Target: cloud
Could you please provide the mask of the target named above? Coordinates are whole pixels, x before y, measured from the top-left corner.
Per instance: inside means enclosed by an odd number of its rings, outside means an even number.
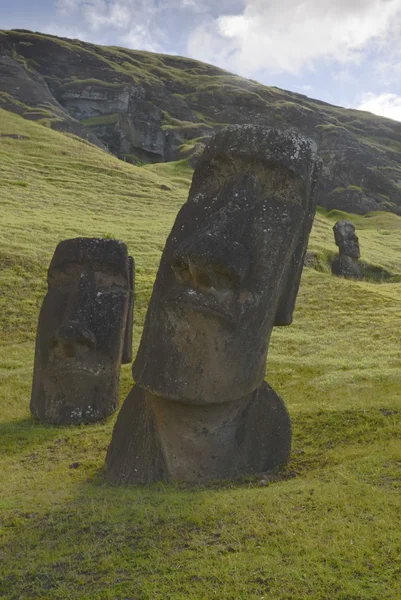
[[[373,93],[370,92],[363,94],[361,102],[357,107],[360,110],[368,111],[377,115],[389,118],[394,120],[401,121],[401,96],[393,93],[382,93],[377,95]]]
[[[223,15],[199,25],[189,38],[188,49],[191,56],[216,63],[225,68],[250,76],[264,70],[273,73],[285,72],[296,74],[306,68],[313,69],[318,60],[332,60],[345,64],[361,62],[364,53],[373,42],[379,44],[396,20],[401,18],[401,0],[282,0],[278,2],[271,0],[246,0],[246,5],[241,12]]]
[[[54,0],[59,17],[63,20],[59,25],[63,27],[69,26],[71,28],[78,23],[87,31],[85,39],[102,43],[114,43],[140,49],[176,53],[186,51],[188,37],[200,22],[216,21],[221,16],[243,9],[245,0],[180,0]]]
[[[56,8],[58,12],[64,16],[64,15],[68,15],[72,13],[77,7],[77,0],[58,0],[56,3]]]
[[[106,44],[118,44],[125,46],[159,52],[163,51],[164,47],[160,42],[163,38],[163,31],[157,26],[157,16],[169,5],[169,0],[57,0],[57,7],[58,15],[64,18],[63,27],[74,27],[78,22],[81,30],[85,32],[82,37],[86,40]],[[182,0],[172,0],[176,3]]]

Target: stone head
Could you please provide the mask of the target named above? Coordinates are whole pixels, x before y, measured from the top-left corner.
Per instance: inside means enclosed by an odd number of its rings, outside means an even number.
[[[113,412],[118,404],[119,373],[122,356],[130,291],[131,287],[126,245],[116,240],[93,238],[77,238],[60,242],[55,251],[48,272],[48,290],[41,309],[37,334],[31,408],[34,415],[49,422],[63,424],[96,421]]]
[[[253,391],[264,379],[267,350],[272,328],[275,324],[290,324],[309,234],[316,206],[315,194],[320,162],[316,156],[314,143],[299,135],[250,126],[233,126],[220,130],[209,143],[194,174],[188,200],[180,210],[164,250],[149,306],[140,347],[133,368],[134,379],[142,387],[156,395],[181,402],[198,404],[230,402]]]
[[[355,228],[352,222],[348,220],[340,220],[335,224],[333,228],[336,244],[339,248],[340,255],[345,255],[354,258],[360,258],[360,250],[358,237],[355,232]]]

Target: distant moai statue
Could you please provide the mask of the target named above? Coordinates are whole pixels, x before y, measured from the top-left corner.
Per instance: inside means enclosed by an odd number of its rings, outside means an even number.
[[[128,257],[126,245],[118,240],[98,238],[77,238],[60,242],[55,251],[48,272],[48,289],[40,312],[36,342],[33,383],[30,407],[34,416],[41,420],[55,424],[78,424],[100,421],[115,411],[118,405],[120,366],[123,358],[128,362],[132,352],[132,327],[134,262]]]
[[[316,187],[320,164],[313,142],[303,136],[252,126],[231,126],[220,131],[209,142],[195,171],[188,199],[179,212],[165,246],[149,305],[139,350],[133,366],[135,385],[123,404],[114,429],[106,460],[109,481],[116,483],[145,483],[160,480],[181,480],[197,482],[242,476],[265,471],[287,462],[291,444],[291,421],[283,401],[264,380],[268,347],[273,325],[290,325],[301,276],[307,243],[316,207]]]
[[[346,278],[362,279],[362,270],[359,262],[360,254],[359,240],[355,232],[355,228],[352,222],[348,220],[339,220],[333,227],[335,242],[339,249],[339,255],[332,263],[332,273],[338,276],[342,276]]]

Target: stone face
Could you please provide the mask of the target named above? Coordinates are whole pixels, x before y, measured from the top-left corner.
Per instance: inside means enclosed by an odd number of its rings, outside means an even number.
[[[354,278],[358,279],[362,277],[362,271],[361,266],[358,261],[360,254],[359,241],[355,232],[355,228],[351,221],[347,220],[340,220],[333,227],[335,242],[339,249],[339,256],[332,262],[332,273],[336,275],[348,278]]]
[[[290,421],[282,400],[263,382],[270,335],[274,324],[290,324],[315,206],[315,194],[320,162],[316,157],[314,144],[302,136],[250,126],[233,126],[220,131],[209,143],[194,174],[188,200],[179,212],[166,244],[149,305],[140,347],[132,369],[137,384],[127,399],[119,415],[107,456],[109,479],[115,482],[142,482],[163,479],[202,481],[262,471],[284,463],[288,456],[291,438]],[[148,456],[148,447],[160,457]]]
[[[355,228],[352,222],[348,220],[340,220],[334,225],[333,230],[336,244],[339,248],[339,253],[353,258],[360,258],[359,240],[355,232]]]
[[[60,242],[55,251],[48,272],[48,289],[40,312],[36,343],[33,384],[30,408],[34,416],[41,420],[56,424],[88,423],[101,420],[116,410],[118,403],[119,373],[123,350],[131,285],[126,245],[116,240],[92,238],[77,238]],[[131,272],[133,278],[133,263]]]

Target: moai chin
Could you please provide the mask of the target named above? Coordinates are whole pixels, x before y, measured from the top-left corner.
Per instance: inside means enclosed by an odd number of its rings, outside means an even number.
[[[60,242],[55,251],[48,272],[48,289],[40,312],[36,342],[33,383],[30,407],[33,415],[39,419],[54,424],[82,424],[101,420],[116,410],[118,403],[120,368],[125,340],[125,354],[129,359],[129,344],[131,340],[127,327],[132,326],[133,272],[133,262],[129,261],[126,245],[116,240],[96,238],[77,238]]]
[[[339,254],[332,264],[332,273],[336,275],[348,278],[358,279],[362,278],[362,270],[359,262],[360,254],[359,240],[355,232],[355,228],[352,222],[348,220],[340,220],[333,226],[333,230],[336,244],[339,248]]]
[[[290,325],[301,274],[307,243],[316,207],[316,186],[321,164],[315,153],[315,144],[302,136],[251,126],[231,126],[218,132],[208,144],[195,171],[188,200],[181,209],[166,243],[149,305],[139,351],[133,366],[134,386],[123,405],[116,423],[106,459],[109,481],[116,483],[144,483],[160,480],[182,480],[194,482],[236,477],[269,470],[288,461],[291,442],[291,422],[283,401],[264,380],[268,346],[273,325]]]

